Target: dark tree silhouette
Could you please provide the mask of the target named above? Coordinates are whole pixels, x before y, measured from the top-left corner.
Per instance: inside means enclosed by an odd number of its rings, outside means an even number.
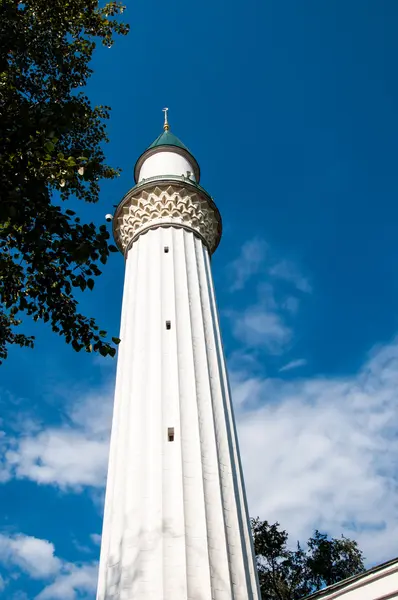
[[[308,540],[306,549],[302,548],[298,542],[295,551],[288,548],[288,533],[280,529],[279,522],[271,525],[266,521],[261,521],[257,518],[252,520],[252,528],[261,592],[263,600],[299,600],[322,588],[364,571],[363,556],[356,542],[343,536],[339,539],[331,538],[316,530],[313,536]]]
[[[97,0],[2,0],[0,14],[0,315],[0,361],[6,357],[9,344],[33,347],[34,338],[21,330],[22,316],[29,315],[35,320],[49,321],[53,330],[64,337],[76,351],[83,349],[114,355],[117,338],[108,341],[106,331],[100,331],[94,320],[79,313],[74,291],[94,288],[94,278],[101,273],[99,263],[105,264],[110,252],[117,249],[108,242],[110,236],[105,226],[97,227],[92,223],[82,223],[72,210],[64,210],[64,201],[72,196],[87,202],[97,202],[100,180],[115,178],[119,172],[106,164],[103,147],[107,139],[104,122],[109,116],[109,106],[93,106],[82,90],[92,72],[89,66],[97,41],[111,47],[114,34],[126,34],[129,28],[117,20],[124,7],[116,1],[100,7]],[[58,191],[57,201],[52,197]]]

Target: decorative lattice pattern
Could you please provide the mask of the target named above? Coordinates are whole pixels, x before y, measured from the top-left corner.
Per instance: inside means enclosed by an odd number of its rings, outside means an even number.
[[[217,208],[207,195],[199,190],[189,186],[164,184],[161,188],[157,185],[151,188],[142,189],[134,191],[134,187],[117,210],[114,221],[114,231],[116,241],[120,249],[124,252],[129,248],[134,240],[142,233],[151,228],[163,226],[174,226],[187,228],[198,234],[206,244],[210,252],[215,251],[221,236],[221,218]]]

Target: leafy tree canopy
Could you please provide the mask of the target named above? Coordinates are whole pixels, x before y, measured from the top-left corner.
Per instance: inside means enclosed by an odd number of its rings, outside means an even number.
[[[261,592],[263,600],[299,600],[314,592],[332,584],[364,571],[363,556],[356,542],[342,536],[338,539],[332,538],[316,530],[313,537],[309,539],[305,551],[298,542],[296,550],[289,549],[287,532],[280,529],[279,522],[271,525],[266,521],[261,521],[257,518],[252,520],[252,528]]]
[[[2,0],[0,29],[0,360],[6,358],[9,344],[33,347],[34,338],[21,330],[23,315],[29,315],[35,320],[49,321],[54,331],[65,337],[75,350],[97,351],[104,355],[114,355],[118,339],[108,340],[106,331],[100,331],[94,319],[80,314],[75,289],[93,289],[95,279],[101,272],[99,264],[106,264],[110,252],[117,250],[109,242],[109,234],[104,224],[98,228],[92,223],[83,223],[73,211],[64,208],[64,202],[72,196],[88,202],[97,202],[99,194],[99,181],[116,177],[119,171],[106,164],[102,145],[107,141],[105,121],[109,116],[109,106],[93,106],[82,90],[91,74],[89,64],[98,41],[109,48],[113,43],[114,34],[126,34],[129,28],[117,19],[124,7],[114,0],[101,7],[96,0]],[[59,192],[60,202],[54,201],[53,192]]]

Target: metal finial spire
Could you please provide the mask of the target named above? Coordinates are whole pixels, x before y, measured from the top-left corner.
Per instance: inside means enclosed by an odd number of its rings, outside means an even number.
[[[168,131],[170,128],[168,121],[168,108],[165,108],[161,110],[164,112],[164,131]]]

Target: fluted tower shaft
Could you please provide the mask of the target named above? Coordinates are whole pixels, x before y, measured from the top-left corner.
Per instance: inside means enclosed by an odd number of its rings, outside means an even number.
[[[215,249],[222,231],[218,209],[204,190],[189,178],[145,180],[129,192],[117,210],[114,221],[115,238],[127,257],[119,351],[97,600],[260,600],[236,430],[219,325],[210,262],[210,252]]]

